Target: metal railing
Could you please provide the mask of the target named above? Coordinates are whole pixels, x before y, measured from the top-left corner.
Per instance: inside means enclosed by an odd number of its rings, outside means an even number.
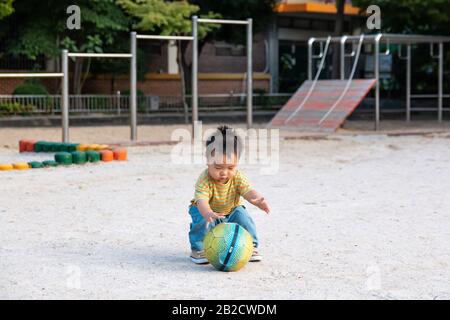
[[[61,95],[0,95],[0,116],[17,115],[61,115]],[[130,113],[130,100],[128,95],[69,95],[69,112],[72,114],[114,114],[118,115]],[[211,94],[199,95],[199,111],[204,112],[227,111],[245,111],[247,107],[246,93],[235,93],[232,92],[224,94]],[[139,113],[171,112],[184,113],[184,107],[181,96],[147,96],[137,96],[137,109]],[[253,93],[254,110],[279,110],[288,100],[292,94],[290,93],[278,93],[274,94],[260,93]],[[188,104],[190,113],[192,111],[191,100],[191,95],[186,95],[186,100]]]

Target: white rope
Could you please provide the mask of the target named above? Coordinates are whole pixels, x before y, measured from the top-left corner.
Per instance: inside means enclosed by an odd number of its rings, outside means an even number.
[[[299,112],[306,102],[314,89],[319,77],[325,61],[329,45],[331,41],[331,36],[328,36],[322,58],[318,69],[315,77],[307,94],[302,102],[290,116],[286,119],[285,118],[284,124],[285,124],[289,121]]]
[[[345,95],[347,92],[349,88],[354,75],[359,58],[360,53],[364,38],[364,34],[361,34],[360,37],[357,51],[350,76],[347,82],[346,86],[343,91],[339,98],[337,100],[324,116],[321,119],[318,124],[320,126],[322,123],[328,116],[336,107]]]

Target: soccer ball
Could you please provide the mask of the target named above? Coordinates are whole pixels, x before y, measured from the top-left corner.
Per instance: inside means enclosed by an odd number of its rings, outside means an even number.
[[[223,271],[237,271],[246,265],[250,259],[253,251],[253,241],[252,237],[246,229],[235,223],[220,223],[207,233],[204,239],[204,246],[206,257],[211,264],[218,270]]]

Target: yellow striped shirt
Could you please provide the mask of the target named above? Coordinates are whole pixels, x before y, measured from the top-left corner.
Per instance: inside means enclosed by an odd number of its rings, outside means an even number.
[[[197,201],[201,199],[208,200],[211,208],[214,212],[221,213],[226,215],[230,214],[235,207],[242,204],[241,196],[242,196],[253,189],[247,178],[241,171],[237,170],[235,176],[226,183],[222,184],[213,180],[208,173],[208,169],[205,169],[201,174],[198,179],[195,186],[195,193],[194,198],[191,202],[196,206]]]

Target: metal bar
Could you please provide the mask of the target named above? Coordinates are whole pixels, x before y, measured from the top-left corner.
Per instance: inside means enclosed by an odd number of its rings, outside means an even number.
[[[196,121],[198,121],[198,20],[199,20],[197,16],[192,16],[192,34],[193,38],[192,47],[192,72],[191,70],[192,76],[192,89],[191,87],[192,95],[192,137],[194,137],[194,129]]]
[[[437,94],[412,94],[410,98],[421,99],[438,98],[440,96]],[[445,98],[450,98],[450,94],[442,94],[442,97]]]
[[[374,68],[374,75],[376,80],[375,97],[375,130],[377,131],[379,130],[380,116],[380,92],[379,65],[379,48],[380,40],[382,36],[382,34],[378,34],[376,38],[375,37]]]
[[[313,46],[315,39],[316,38],[310,38],[308,41],[308,80],[312,80],[312,66]]]
[[[443,52],[443,43],[439,43],[439,52],[438,77],[438,122],[440,123],[442,122],[443,114],[442,110],[443,108],[443,65],[444,61]]]
[[[190,36],[172,36],[154,35],[142,35],[136,34],[136,38],[139,39],[161,40],[185,40],[192,41],[194,37]]]
[[[132,58],[132,54],[130,53],[68,53],[68,56],[71,57],[84,57],[103,58]]]
[[[233,20],[215,19],[197,18],[198,23],[206,23],[225,24],[235,24],[248,25],[250,21],[246,20]]]
[[[62,81],[62,96],[61,107],[62,129],[62,142],[69,142],[69,86],[68,81],[69,83],[68,58],[68,50],[62,50],[61,62],[62,74],[64,75]]]
[[[247,19],[247,23],[248,21],[247,28],[247,129],[250,129],[252,127],[253,117],[252,111],[253,107],[253,63],[252,32],[252,19],[251,18]]]
[[[411,117],[411,46],[409,43],[407,46],[407,53],[406,57],[407,61],[407,72],[406,76],[407,80],[406,87],[406,121],[410,123]]]
[[[433,43],[430,43],[430,54],[431,58],[438,59],[439,59],[439,53],[438,55],[434,55],[434,48]]]
[[[136,89],[137,83],[137,56],[136,58],[137,50],[137,32],[130,32],[130,46],[131,46],[130,50],[131,54],[130,67],[130,128],[131,132],[130,133],[130,137],[132,141],[137,141],[137,87]]]
[[[57,77],[61,78],[65,75],[62,73],[0,73],[0,78],[38,78],[42,77],[42,78],[46,77],[48,78],[52,77],[59,78]]]
[[[340,46],[340,79],[343,80],[345,79],[345,44],[347,37],[345,35],[341,37]]]
[[[389,34],[383,33],[382,36],[383,40],[390,41],[390,43],[403,44],[426,43],[446,43],[450,42],[450,37],[440,36],[418,35]],[[378,35],[366,35],[364,42],[367,43],[374,43]],[[359,36],[348,36],[346,41],[350,41],[354,42],[358,41]],[[325,37],[319,37],[315,39],[318,42],[324,42],[328,39]],[[340,42],[340,37],[332,37],[330,42]]]

